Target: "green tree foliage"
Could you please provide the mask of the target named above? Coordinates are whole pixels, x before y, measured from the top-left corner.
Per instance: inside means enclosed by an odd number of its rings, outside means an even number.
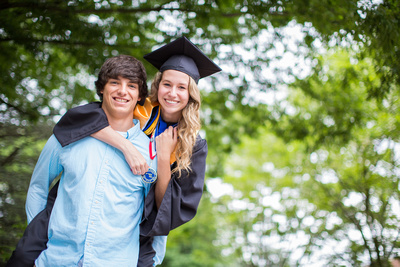
[[[389,266],[389,260],[399,249],[399,227],[400,221],[399,196],[399,116],[397,111],[400,105],[398,94],[388,94],[386,100],[367,99],[369,85],[380,81],[369,60],[355,61],[347,52],[335,50],[320,60],[322,70],[301,81],[294,83],[289,90],[287,110],[279,119],[280,125],[268,125],[261,139],[248,139],[235,153],[228,165],[228,175],[226,181],[236,185],[243,195],[239,198],[243,205],[236,220],[241,221],[240,227],[234,227],[229,231],[242,233],[245,246],[239,246],[240,252],[251,251],[254,266],[261,266],[260,260],[269,261],[283,257],[273,257],[270,247],[281,248],[280,253],[288,255],[292,265],[309,266],[313,261],[326,266]],[[260,242],[253,238],[258,235],[266,238]],[[254,249],[265,247],[264,251]],[[302,258],[295,253],[300,251]]]
[[[48,137],[47,134],[51,131],[51,127],[42,124],[40,127],[26,127],[22,130],[29,132],[29,136],[25,135],[18,127],[12,126],[4,127],[0,129],[0,178],[0,254],[0,266],[10,257],[12,251],[26,226],[25,201],[30,177],[39,155],[44,145],[44,140]]]
[[[62,99],[60,106],[69,108],[74,104],[93,99],[93,92],[88,87],[88,83],[79,78],[79,73],[86,72],[93,74],[106,58],[112,55],[124,53],[134,55],[140,58],[157,44],[167,42],[179,35],[184,34],[194,39],[213,58],[223,45],[239,44],[244,40],[250,40],[266,30],[283,27],[293,20],[305,25],[306,44],[312,46],[312,41],[321,36],[327,42],[333,38],[339,45],[342,40],[353,40],[366,54],[374,59],[376,66],[381,72],[384,89],[371,88],[371,94],[383,96],[390,91],[390,84],[394,81],[398,81],[398,66],[399,6],[397,1],[385,1],[381,4],[353,1],[244,1],[148,1],[132,2],[114,1],[57,1],[13,0],[0,3],[0,21],[1,69],[2,92],[0,99],[10,111],[14,110],[13,116],[34,120],[42,115],[41,110],[48,109],[54,114],[58,114],[58,107],[48,101],[56,96]],[[255,60],[249,62],[235,51],[227,52],[225,57],[220,58],[221,62],[238,67],[243,66],[253,71],[258,82],[267,85],[261,72],[262,68],[268,61],[264,54],[272,47],[271,41],[263,45],[248,41],[244,47],[248,51],[256,50]],[[221,86],[236,94],[235,87]],[[280,38],[281,34],[277,30],[274,38]],[[246,89],[247,82],[245,78],[242,84]],[[150,73],[154,73],[154,68],[149,68]]]
[[[196,266],[201,267],[205,266],[209,267],[214,266],[232,266],[231,259],[227,257],[223,258],[221,255],[221,248],[224,246],[215,246],[213,245],[216,239],[216,234],[219,228],[223,227],[224,220],[218,217],[219,213],[215,209],[215,205],[210,201],[209,194],[206,192],[200,203],[198,214],[196,216],[193,220],[174,230],[168,235],[167,251],[165,258],[161,266],[170,267],[177,267]]]
[[[0,129],[1,163],[0,236],[7,236],[10,227],[19,226],[11,238],[15,242],[24,224],[23,199],[33,165],[37,158],[38,144],[51,134],[51,126],[66,109],[95,99],[93,76],[107,57],[119,54],[130,54],[140,59],[154,48],[185,34],[225,70],[221,73],[198,84],[205,89],[202,113],[205,134],[209,143],[209,151],[207,175],[211,177],[224,177],[228,156],[245,136],[256,138],[265,133],[262,127],[267,125],[286,142],[299,139],[310,153],[326,145],[348,144],[354,137],[353,131],[365,123],[365,113],[370,114],[363,101],[377,99],[376,107],[381,107],[385,101],[391,102],[398,91],[399,79],[399,31],[400,4],[398,0],[368,1],[345,0],[331,1],[322,0],[261,1],[257,0],[149,1],[87,0],[83,1],[35,0],[3,0],[0,4]],[[282,85],[301,75],[295,70],[300,66],[282,55],[287,52],[304,59],[314,68],[315,78],[295,84],[298,88],[290,102],[296,109],[305,109],[306,103],[317,109],[288,116],[284,106],[269,106],[259,99],[260,93],[278,92]],[[343,68],[336,68],[342,78],[331,81],[335,75],[316,78],[326,72],[324,64],[318,64],[318,55],[321,47],[347,47],[353,51],[352,58],[361,62],[368,60],[369,68],[363,66],[363,71],[373,72],[375,76],[362,81],[363,94],[358,94],[356,80],[362,71]],[[338,93],[336,85],[346,89],[343,99],[331,100],[328,95],[314,89],[317,85],[321,87],[326,84],[329,78],[331,94]],[[1,245],[1,255],[8,255],[15,244],[5,241]],[[285,29],[300,25],[294,32],[302,38],[288,41],[289,34]],[[144,62],[150,78],[156,70]],[[290,67],[281,67],[274,64],[277,59]],[[17,174],[20,186],[13,190]],[[276,257],[280,257],[281,250],[275,250]],[[252,177],[245,188],[250,190]],[[19,166],[18,174],[10,171]]]

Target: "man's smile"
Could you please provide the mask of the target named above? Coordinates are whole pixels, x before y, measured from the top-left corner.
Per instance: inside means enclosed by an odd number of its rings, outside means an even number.
[[[129,100],[122,98],[114,97],[113,99],[118,102],[125,103],[129,102]]]

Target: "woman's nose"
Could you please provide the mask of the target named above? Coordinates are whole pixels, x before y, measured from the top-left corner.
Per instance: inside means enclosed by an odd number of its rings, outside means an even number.
[[[169,95],[174,96],[176,95],[176,88],[173,86],[169,92]]]

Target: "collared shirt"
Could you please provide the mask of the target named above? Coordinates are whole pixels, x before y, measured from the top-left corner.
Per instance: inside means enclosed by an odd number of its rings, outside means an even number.
[[[33,173],[27,197],[26,209],[29,223],[45,206],[49,187],[52,181],[62,172],[58,194],[50,219],[49,224],[47,249],[42,252],[36,262],[36,266],[76,266],[82,262],[82,266],[136,266],[139,252],[139,225],[143,209],[143,200],[151,185],[143,182],[140,176],[133,175],[122,153],[117,149],[89,136],[63,148],[54,136],[51,136],[43,150]],[[156,158],[151,162],[149,155],[149,138],[141,131],[138,122],[134,120],[135,126],[125,133],[120,133],[133,143],[147,161],[148,165],[157,168]]]

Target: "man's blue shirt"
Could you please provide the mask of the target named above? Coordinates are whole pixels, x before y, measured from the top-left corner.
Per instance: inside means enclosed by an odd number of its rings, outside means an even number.
[[[149,190],[150,184],[143,183],[139,175],[133,175],[122,153],[117,149],[90,136],[62,148],[54,135],[49,138],[40,156],[33,173],[27,197],[26,208],[29,223],[39,212],[43,210],[46,204],[49,187],[55,178],[62,172],[58,194],[50,219],[49,224],[47,249],[42,252],[36,262],[36,266],[76,266],[81,263],[85,266],[136,266],[138,258],[139,246],[139,226],[143,209],[143,201]],[[156,157],[152,165],[149,156],[149,138],[141,131],[137,120],[134,120],[135,126],[124,133],[120,133],[133,143],[138,150],[155,170],[157,166]]]

